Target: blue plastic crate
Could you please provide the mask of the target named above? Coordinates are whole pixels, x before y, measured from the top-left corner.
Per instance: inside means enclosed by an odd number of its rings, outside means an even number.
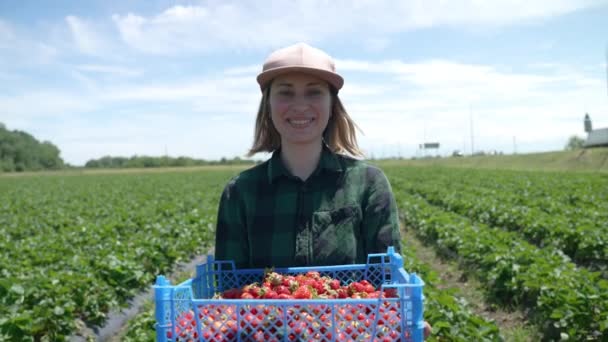
[[[261,282],[265,269],[235,269],[233,261],[214,261],[210,255],[205,263],[197,266],[195,277],[173,287],[163,276],[159,276],[155,285],[156,325],[157,341],[204,341],[208,342],[251,341],[407,341],[417,342],[423,341],[423,282],[415,273],[407,273],[403,268],[403,258],[389,246],[387,253],[369,254],[365,264],[311,267],[299,267],[275,269],[280,274],[298,274],[315,271],[339,280],[344,285],[365,279],[377,288],[394,288],[398,296],[394,298],[360,299],[320,299],[290,300],[268,299],[212,299],[213,295],[231,288],[238,288],[254,282]]]

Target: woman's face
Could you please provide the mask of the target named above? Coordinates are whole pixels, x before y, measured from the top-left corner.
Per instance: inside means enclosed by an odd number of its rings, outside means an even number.
[[[331,96],[328,84],[322,80],[306,74],[293,72],[279,76],[273,80],[270,91],[269,99],[271,118],[274,125],[281,137],[281,145],[290,144],[295,145],[321,143],[323,132],[327,125],[331,112]]]

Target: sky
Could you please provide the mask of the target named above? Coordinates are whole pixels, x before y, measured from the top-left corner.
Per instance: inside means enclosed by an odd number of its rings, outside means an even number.
[[[585,136],[583,118],[588,112],[595,128],[608,127],[608,79],[606,61],[608,57],[608,1],[600,0],[449,0],[361,0],[169,1],[165,0],[45,1],[0,1],[0,121],[7,129],[27,131],[40,141],[50,141],[60,149],[63,161],[76,166],[104,156],[183,156],[211,160],[245,156],[252,143],[255,118],[261,94],[255,79],[268,55],[276,49],[302,41],[325,51],[335,59],[337,71],[346,79],[339,96],[361,131],[358,136],[359,145],[369,158],[424,156],[418,145],[424,142],[440,142],[440,149],[425,154],[448,155],[455,151],[498,151],[508,154],[562,150],[571,135]],[[268,154],[256,154],[253,159],[265,160]]]

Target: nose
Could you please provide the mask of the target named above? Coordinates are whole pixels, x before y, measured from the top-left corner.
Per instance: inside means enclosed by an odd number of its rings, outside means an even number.
[[[294,105],[290,106],[290,110],[297,113],[303,113],[307,111],[308,109],[308,105],[302,104],[292,104]]]
[[[295,111],[302,112],[306,111],[309,107],[310,105],[308,101],[305,96],[296,96],[293,101],[290,107],[290,109]]]

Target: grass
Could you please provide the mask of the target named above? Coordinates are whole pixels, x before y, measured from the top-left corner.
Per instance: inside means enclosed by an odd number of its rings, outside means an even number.
[[[608,172],[608,147],[585,149],[569,151],[561,151],[537,153],[508,155],[468,156],[462,157],[431,158],[412,160],[399,159],[385,160],[378,160],[373,163],[382,166],[440,166],[474,168],[503,169],[539,171],[558,171],[591,172]]]
[[[584,149],[569,151],[560,151],[537,153],[506,155],[497,155],[475,156],[413,159],[389,159],[371,160],[371,162],[380,166],[441,166],[471,168],[502,169],[538,171],[595,172],[608,172],[608,147]],[[58,175],[62,176],[77,175],[103,174],[140,173],[191,172],[196,172],[212,170],[229,170],[240,171],[255,166],[255,164],[241,164],[237,165],[215,165],[184,167],[127,168],[121,169],[90,169],[80,168],[51,171],[21,172],[15,173],[0,173],[0,177],[13,177],[37,175]]]
[[[442,282],[438,288],[455,288],[459,289],[458,296],[464,298],[474,312],[479,315],[495,322],[506,342],[527,342],[538,341],[541,337],[538,333],[538,329],[529,323],[523,312],[516,310],[509,310],[501,308],[486,302],[485,293],[482,286],[476,278],[467,274],[466,272],[460,269],[458,263],[454,261],[443,259],[437,255],[432,247],[426,245],[420,240],[412,229],[402,229],[402,235],[404,243],[404,248],[408,248],[413,251],[417,258],[422,261],[438,274]]]
[[[177,167],[161,167],[139,168],[106,168],[92,169],[80,168],[57,170],[34,171],[20,172],[4,173],[0,172],[0,177],[10,177],[33,176],[46,176],[50,175],[65,176],[93,175],[102,174],[127,174],[150,173],[190,172],[213,171],[240,171],[255,166],[255,164],[239,164],[237,165],[211,165],[199,166]]]

